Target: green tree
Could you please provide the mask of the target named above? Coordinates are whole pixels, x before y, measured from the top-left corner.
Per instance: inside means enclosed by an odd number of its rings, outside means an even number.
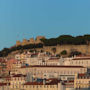
[[[83,54],[82,53],[78,51],[71,51],[70,56],[79,55]]]
[[[52,48],[52,52],[54,53],[54,56],[56,52],[56,48]]]
[[[67,51],[65,50],[64,49],[61,53],[61,55],[67,55]]]

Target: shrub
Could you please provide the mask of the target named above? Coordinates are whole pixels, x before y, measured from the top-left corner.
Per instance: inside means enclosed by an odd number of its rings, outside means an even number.
[[[65,50],[64,49],[61,53],[61,55],[67,55],[67,51]]]

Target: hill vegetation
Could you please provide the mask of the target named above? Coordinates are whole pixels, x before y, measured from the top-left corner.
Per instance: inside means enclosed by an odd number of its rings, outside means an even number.
[[[90,35],[78,36],[74,37],[70,35],[62,35],[56,38],[44,39],[42,39],[42,43],[43,42],[45,46],[56,46],[57,44],[62,45],[68,45],[66,44],[70,45],[68,44],[73,45],[85,45],[89,43],[90,39]]]

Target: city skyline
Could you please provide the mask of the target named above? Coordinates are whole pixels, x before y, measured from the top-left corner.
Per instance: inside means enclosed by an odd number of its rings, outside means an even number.
[[[39,36],[39,35],[44,36],[48,38],[52,37],[56,37],[63,34],[68,35],[66,34],[77,36],[75,35],[79,35],[90,34],[90,14],[89,10],[90,8],[90,4],[89,6],[90,1],[88,0],[87,1],[81,0],[77,1],[79,0],[71,1],[73,0],[66,1],[68,0],[56,0],[58,1],[50,0],[29,0],[25,1],[25,0],[5,0],[1,0],[0,3],[0,50],[4,48],[5,47],[9,47],[15,45],[16,41],[17,40],[18,40],[22,41],[24,38],[29,39],[29,38]]]

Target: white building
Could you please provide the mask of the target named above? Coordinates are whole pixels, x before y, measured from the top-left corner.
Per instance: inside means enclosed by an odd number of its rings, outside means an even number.
[[[30,72],[36,77],[43,78],[48,78],[59,77],[59,75],[68,75],[66,76],[72,75],[70,76],[80,73],[86,73],[87,72],[87,68],[80,66],[41,66],[37,65],[35,66],[31,66],[19,68],[17,71],[17,73],[26,74]]]
[[[80,88],[84,90],[86,90],[86,88],[89,90],[90,90],[90,75],[82,74],[76,74],[75,77],[74,84],[74,88],[76,88],[80,89]]]
[[[75,57],[73,58],[64,58],[63,66],[64,65],[77,66],[83,66],[89,68],[90,68],[90,57]]]

